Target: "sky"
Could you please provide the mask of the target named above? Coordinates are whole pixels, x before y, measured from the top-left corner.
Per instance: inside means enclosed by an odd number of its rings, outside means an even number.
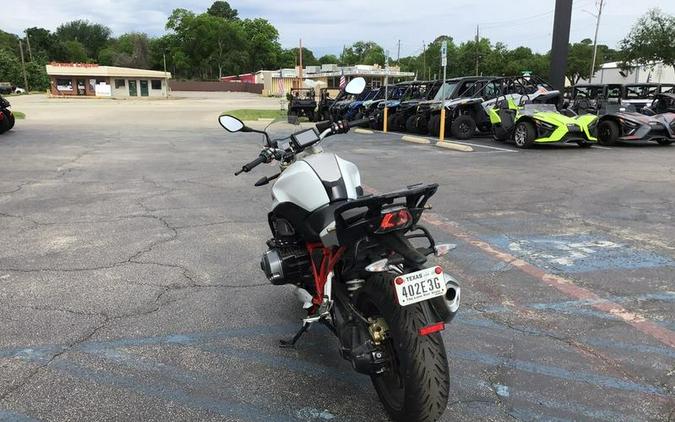
[[[458,43],[475,37],[477,24],[481,35],[489,38],[493,42],[501,41],[510,47],[525,46],[541,53],[550,49],[555,0],[428,0],[419,2],[407,0],[231,0],[229,4],[244,18],[262,17],[267,19],[280,31],[280,43],[287,48],[297,46],[301,37],[305,47],[309,48],[318,56],[325,54],[339,54],[344,46],[360,40],[378,42],[396,58],[400,39],[400,57],[420,54],[424,43],[428,43],[440,35],[449,35]],[[36,26],[54,30],[60,24],[77,18],[108,25],[116,36],[126,32],[144,32],[154,36],[164,34],[166,19],[174,8],[183,8],[199,12],[205,11],[214,0],[3,0],[3,11],[0,15],[0,29],[20,35],[25,28]],[[605,0],[597,42],[614,47],[627,34],[637,18],[654,6],[670,14],[675,14],[675,0]],[[593,36],[599,0],[574,0],[570,39],[573,43]]]

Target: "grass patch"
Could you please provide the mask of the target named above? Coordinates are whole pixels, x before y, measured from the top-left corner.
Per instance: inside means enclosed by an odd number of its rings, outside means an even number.
[[[231,110],[223,112],[223,114],[227,114],[235,117],[243,121],[257,120],[261,118],[266,119],[270,119],[285,118],[287,112],[279,110],[248,109],[238,109],[236,110]]]
[[[25,113],[18,111],[14,111],[12,112],[16,119],[25,119],[26,117]]]

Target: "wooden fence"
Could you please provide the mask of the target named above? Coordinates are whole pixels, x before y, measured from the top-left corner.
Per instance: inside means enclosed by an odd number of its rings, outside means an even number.
[[[171,91],[191,91],[214,92],[245,92],[258,94],[262,94],[263,88],[263,84],[255,84],[235,82],[202,81],[186,81],[170,80],[169,84]]]

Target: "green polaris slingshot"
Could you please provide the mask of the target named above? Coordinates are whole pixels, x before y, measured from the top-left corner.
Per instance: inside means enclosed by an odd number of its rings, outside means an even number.
[[[496,106],[489,109],[488,113],[492,127],[493,138],[498,141],[513,140],[517,148],[529,148],[536,144],[576,143],[581,147],[589,147],[597,142],[596,134],[597,116],[588,114],[572,117],[558,112],[554,104],[540,103],[531,103],[526,95],[520,98],[519,105],[511,97],[497,102]]]

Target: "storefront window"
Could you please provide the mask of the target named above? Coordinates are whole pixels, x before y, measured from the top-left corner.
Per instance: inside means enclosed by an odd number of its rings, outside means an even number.
[[[56,80],[57,90],[60,91],[68,91],[72,92],[73,90],[73,84],[71,79],[58,79]]]
[[[118,89],[123,88],[126,86],[125,79],[115,79],[115,88]]]
[[[154,90],[160,90],[162,89],[161,86],[162,85],[161,80],[151,80],[151,88]]]

